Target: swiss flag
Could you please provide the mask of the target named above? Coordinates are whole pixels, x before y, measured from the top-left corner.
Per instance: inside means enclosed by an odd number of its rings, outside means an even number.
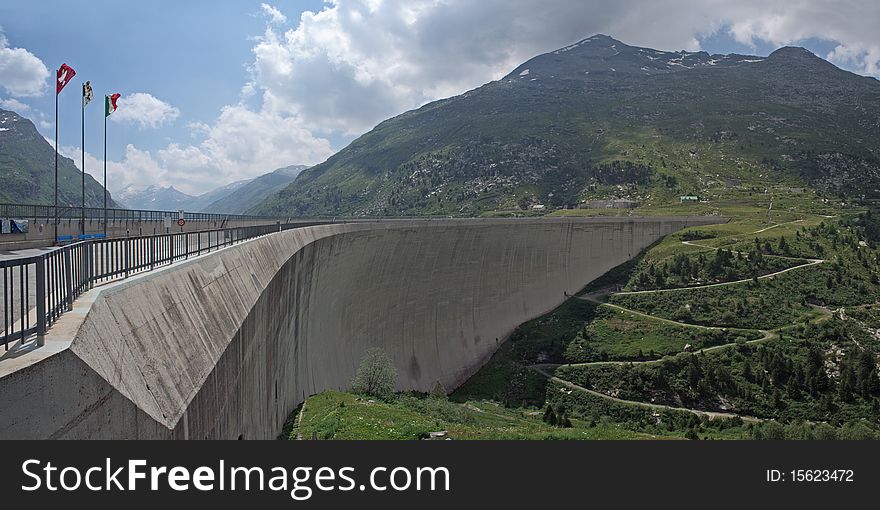
[[[59,94],[69,81],[74,77],[76,73],[74,69],[65,63],[61,65],[57,72],[56,95]]]

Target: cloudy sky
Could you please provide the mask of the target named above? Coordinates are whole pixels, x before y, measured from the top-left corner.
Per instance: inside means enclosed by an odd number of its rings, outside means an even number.
[[[253,177],[284,165],[318,163],[384,119],[441,97],[454,95],[500,77],[529,58],[601,32],[630,44],[672,50],[765,54],[782,45],[800,45],[855,73],[880,77],[880,3],[875,0],[667,0],[386,0],[284,1],[200,0],[181,2],[67,2],[60,0],[5,0],[0,6],[0,106],[31,118],[46,138],[54,138],[53,73],[63,61],[76,68],[77,76],[60,97],[60,145],[80,165],[80,83],[90,79],[97,97],[120,91],[119,109],[108,124],[110,190],[129,185],[171,185],[194,195],[233,181]],[[103,107],[100,100],[86,108],[86,170],[98,176],[102,165]]]

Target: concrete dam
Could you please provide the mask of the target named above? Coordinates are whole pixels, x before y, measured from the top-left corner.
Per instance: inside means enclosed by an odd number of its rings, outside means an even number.
[[[44,346],[20,359],[0,360],[0,438],[275,439],[290,413],[308,396],[326,389],[347,389],[367,348],[383,347],[398,368],[398,389],[428,391],[437,380],[453,390],[477,371],[516,326],[549,311],[603,273],[633,257],[660,238],[685,227],[723,222],[719,217],[659,218],[580,218],[369,221],[308,226],[267,235],[158,270],[90,290],[46,333]]]

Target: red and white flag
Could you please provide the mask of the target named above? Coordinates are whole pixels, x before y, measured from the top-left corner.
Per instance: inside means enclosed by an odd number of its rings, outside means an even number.
[[[69,66],[66,63],[61,65],[57,72],[56,95],[60,93],[67,84],[76,74],[75,70]]]
[[[122,96],[118,93],[113,93],[115,94],[105,96],[105,117],[110,115],[117,110],[117,100]]]

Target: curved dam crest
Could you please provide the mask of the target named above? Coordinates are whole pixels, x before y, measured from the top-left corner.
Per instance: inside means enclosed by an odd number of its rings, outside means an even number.
[[[554,308],[591,281],[634,256],[660,238],[683,227],[723,222],[717,217],[686,218],[590,218],[462,220],[404,220],[322,225],[289,230],[246,242],[118,284],[92,290],[86,315],[65,314],[54,328],[74,330],[69,348],[0,378],[0,438],[221,438],[274,439],[292,410],[308,396],[326,389],[347,389],[365,350],[376,345],[385,349],[398,367],[398,389],[426,391],[438,380],[451,389],[460,385],[486,362],[507,335],[520,324]]]

